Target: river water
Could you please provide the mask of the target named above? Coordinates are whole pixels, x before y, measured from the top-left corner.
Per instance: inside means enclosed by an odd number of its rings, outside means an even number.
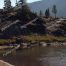
[[[66,47],[47,47],[37,46],[32,48],[21,50],[17,50],[19,51],[14,52],[11,54],[5,57],[0,57],[0,59],[10,63],[11,64],[15,65],[16,66],[66,66]]]

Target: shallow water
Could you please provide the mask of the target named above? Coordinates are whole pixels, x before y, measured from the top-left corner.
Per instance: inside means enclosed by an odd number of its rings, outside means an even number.
[[[2,59],[16,66],[66,66],[66,47],[47,47],[37,46],[32,48],[21,50],[14,52],[6,57],[0,57],[0,59]]]

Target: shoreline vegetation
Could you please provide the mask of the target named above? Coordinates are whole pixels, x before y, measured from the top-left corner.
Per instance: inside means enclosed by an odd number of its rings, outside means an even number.
[[[55,42],[53,41],[62,42],[66,42],[66,37],[62,36],[58,36],[50,35],[26,35],[28,36],[24,36],[23,38],[28,41],[38,41],[51,42]]]
[[[22,41],[27,43],[28,42],[32,42],[30,43],[35,42],[66,42],[66,37],[62,36],[58,36],[48,35],[40,35],[34,34],[36,35],[29,35],[23,36],[19,36],[21,40]],[[4,45],[12,43],[16,43],[16,36],[15,38],[9,39],[0,39],[0,45],[3,45],[4,43]],[[17,36],[17,38],[18,38],[18,37]]]
[[[16,41],[13,39],[0,39],[0,45],[4,45],[3,44],[5,45]]]
[[[39,46],[42,46],[42,47],[63,47],[64,46],[65,47],[66,46],[66,41],[65,41],[66,38],[62,36],[57,37],[57,36],[52,36],[52,35],[28,35],[28,36],[20,36],[22,39],[23,40],[23,43],[22,44],[24,45],[21,48],[24,50],[24,49],[32,48],[32,47],[37,47],[37,46],[39,47]],[[9,46],[9,41],[11,44],[12,42],[16,42],[16,40],[15,39],[0,39],[0,45],[2,44],[4,48],[5,47],[5,44],[8,44],[8,48],[5,49],[0,49],[0,56],[2,56],[4,53],[8,52],[10,49],[12,49],[14,46],[13,47],[9,48],[10,46]],[[4,42],[4,45],[3,45]],[[12,52],[11,55],[12,55]],[[3,40],[1,41],[1,40]],[[3,41],[3,42],[2,41]],[[13,44],[12,45],[13,45]],[[0,46],[1,47],[1,46]],[[16,52],[16,51],[15,51]],[[14,52],[13,53],[14,53]]]
[[[48,46],[48,45],[51,46],[66,46],[66,38],[62,36],[56,37],[58,36],[48,35],[29,35],[25,36],[20,36],[21,44],[24,45],[24,48],[26,44],[26,48],[29,44],[29,47],[33,45],[37,45],[35,44],[39,45]],[[15,42],[17,42],[16,38],[12,38],[14,39],[0,39],[0,47],[4,47],[2,46],[7,47],[11,48],[15,46],[14,44],[18,44]]]

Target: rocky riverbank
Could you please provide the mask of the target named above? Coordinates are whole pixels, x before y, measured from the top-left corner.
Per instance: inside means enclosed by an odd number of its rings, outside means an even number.
[[[66,42],[40,42],[40,45],[45,46],[66,46]]]
[[[62,46],[66,46],[66,42],[35,42],[33,43],[22,43],[22,47],[23,49],[28,48],[29,48],[39,45],[40,47],[40,45],[44,47],[50,46],[48,47],[55,46],[53,47]]]

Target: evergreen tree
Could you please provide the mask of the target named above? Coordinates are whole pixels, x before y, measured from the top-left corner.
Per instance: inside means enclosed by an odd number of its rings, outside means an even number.
[[[43,14],[41,10],[40,11],[39,16],[41,17]]]
[[[55,13],[55,17],[56,19],[57,10],[56,5],[53,5],[52,12],[54,15]]]
[[[46,8],[45,15],[47,19],[50,15],[49,7],[47,10]]]
[[[35,12],[36,17],[37,16],[37,12]]]
[[[17,15],[20,20],[24,20],[26,21],[31,18],[30,17],[31,12],[30,9],[27,5],[23,5],[25,6],[22,6],[22,8],[18,10],[18,11]]]
[[[26,0],[19,0],[18,3],[17,3],[19,8],[23,7],[22,6],[22,5],[26,5]]]
[[[6,7],[3,7],[7,10],[11,9],[12,5],[11,7],[11,1],[9,0],[4,0],[4,6]]]
[[[18,8],[18,4],[17,0],[16,1],[16,5]]]

